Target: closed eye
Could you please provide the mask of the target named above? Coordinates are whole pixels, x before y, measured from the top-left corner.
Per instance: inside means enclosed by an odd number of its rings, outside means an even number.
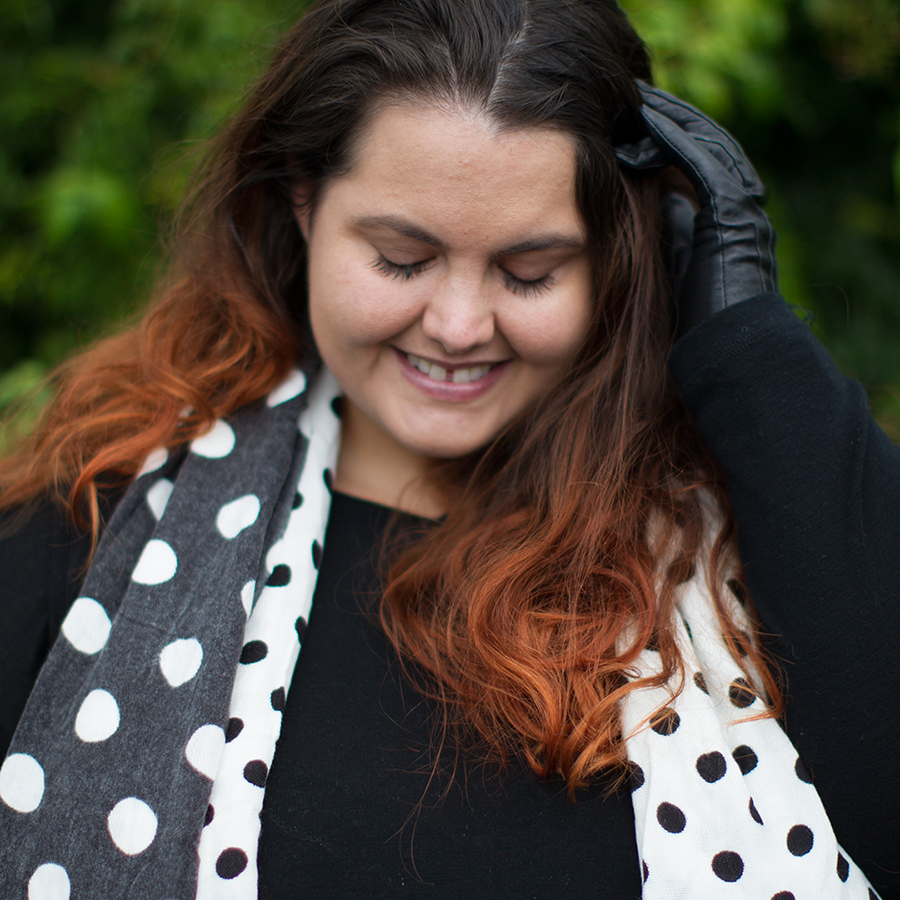
[[[395,279],[408,280],[422,272],[432,260],[428,259],[408,264],[398,264],[391,261],[382,255],[380,255],[372,264],[372,268],[384,275]]]
[[[502,269],[505,286],[511,292],[518,295],[528,297],[536,297],[544,293],[551,287],[555,280],[550,274],[537,279],[527,280],[519,278]]]
[[[520,279],[502,268],[501,270],[505,286],[510,292],[519,296],[530,297],[536,297],[547,291],[553,284],[555,280],[550,274],[537,279]],[[372,267],[383,275],[394,279],[409,280],[424,271],[433,260],[427,259],[407,264],[400,264],[392,262],[383,255],[379,256],[372,264]]]

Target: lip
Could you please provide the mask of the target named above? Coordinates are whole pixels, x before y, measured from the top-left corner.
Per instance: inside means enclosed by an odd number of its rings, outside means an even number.
[[[480,364],[494,366],[486,375],[474,382],[465,383],[439,382],[422,373],[409,362],[405,353],[395,347],[392,347],[402,373],[407,380],[426,395],[434,399],[451,402],[464,402],[473,400],[487,393],[500,378],[508,365],[509,360],[498,363],[469,363],[464,365],[457,363],[451,366],[447,366],[448,370],[473,367]],[[423,357],[419,357],[443,366],[441,362]]]

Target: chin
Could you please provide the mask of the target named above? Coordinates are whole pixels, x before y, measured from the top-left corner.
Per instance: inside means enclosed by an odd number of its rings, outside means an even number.
[[[490,443],[495,434],[466,437],[456,434],[449,441],[447,433],[438,435],[410,435],[402,442],[409,451],[428,458],[446,460],[464,457],[483,449]]]

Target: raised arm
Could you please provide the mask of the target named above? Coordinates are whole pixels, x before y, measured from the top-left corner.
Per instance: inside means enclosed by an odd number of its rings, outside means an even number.
[[[678,335],[670,366],[703,438],[724,469],[738,528],[738,543],[750,591],[763,621],[776,637],[774,652],[783,659],[788,682],[785,727],[800,754],[807,760],[838,838],[884,896],[900,896],[900,842],[896,811],[900,795],[900,768],[896,764],[896,735],[900,712],[900,669],[894,636],[900,627],[900,453],[872,420],[862,387],[841,375],[826,351],[777,294],[773,231],[760,206],[765,191],[738,144],[720,128],[687,104],[656,89],[645,88],[644,118],[650,137],[618,152],[621,163],[638,169],[675,165],[692,182],[701,206],[694,220],[693,251],[677,293]]]

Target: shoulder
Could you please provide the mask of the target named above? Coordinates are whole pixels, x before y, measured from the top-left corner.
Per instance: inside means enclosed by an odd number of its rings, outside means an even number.
[[[88,567],[91,549],[91,533],[77,527],[63,507],[54,500],[44,497],[30,504],[0,511],[0,610],[4,623],[0,651],[7,660],[18,655],[19,640],[32,647],[34,653],[38,653],[36,641],[40,642],[45,652],[53,642],[69,607],[78,595]],[[105,494],[101,500],[102,520],[107,520],[121,496],[120,492]]]
[[[34,503],[27,508],[17,507],[0,512],[0,610],[3,626],[0,630],[0,683],[4,688],[0,702],[0,753],[4,753],[35,680],[58,633],[63,619],[80,587],[90,548],[90,536],[78,533],[58,504],[48,500]]]
[[[25,508],[19,507],[0,512],[0,607],[4,621],[3,653],[6,660],[18,657],[22,648],[29,647],[28,653],[33,661],[46,652],[59,629],[66,612],[78,593],[86,568],[90,551],[90,535],[78,530],[56,502],[44,499]]]
[[[0,512],[0,578],[6,611],[10,602],[18,604],[29,598],[40,598],[46,601],[55,588],[60,589],[67,582],[66,573],[70,563],[85,563],[90,542],[79,534],[58,504],[50,500],[34,502],[26,507],[16,507]]]

